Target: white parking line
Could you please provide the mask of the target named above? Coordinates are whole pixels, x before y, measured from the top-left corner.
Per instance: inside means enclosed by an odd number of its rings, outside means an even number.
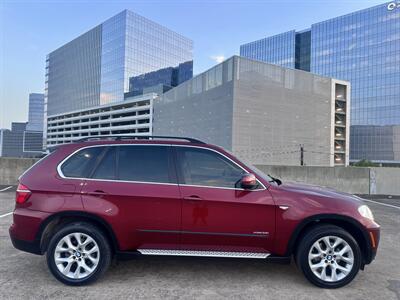
[[[0,190],[0,192],[2,192],[10,189],[14,186],[10,186],[5,188],[4,188]]]
[[[361,200],[366,201],[378,204],[389,207],[399,209],[400,211],[400,207],[398,206],[388,204],[375,201],[371,200],[368,200],[363,198],[363,199]]]
[[[0,218],[8,216],[14,213],[12,212],[7,213],[2,215],[0,215]]]

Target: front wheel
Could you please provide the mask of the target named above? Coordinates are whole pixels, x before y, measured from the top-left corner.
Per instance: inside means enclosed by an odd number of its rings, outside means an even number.
[[[297,252],[296,259],[298,266],[309,281],[317,286],[325,288],[339,288],[351,282],[357,274],[360,268],[362,260],[362,255],[359,247],[355,239],[346,231],[339,227],[331,225],[320,225],[307,233],[300,243]]]
[[[82,285],[92,283],[101,276],[107,269],[111,261],[111,250],[108,242],[102,231],[89,223],[79,223],[66,224],[66,226],[54,234],[50,241],[47,251],[47,263],[50,270],[55,277],[60,281],[69,285]]]

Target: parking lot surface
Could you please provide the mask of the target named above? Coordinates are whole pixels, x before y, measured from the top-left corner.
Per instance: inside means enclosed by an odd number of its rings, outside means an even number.
[[[267,263],[263,260],[160,257],[147,257],[126,261],[114,262],[108,272],[98,281],[90,286],[78,287],[69,287],[58,282],[48,271],[44,257],[22,252],[13,248],[8,235],[8,229],[12,221],[12,214],[8,214],[14,209],[14,187],[0,193],[0,299],[42,299],[55,298],[80,299],[84,298],[109,299],[116,298],[127,299],[158,298],[199,299],[356,299],[400,299],[400,200],[387,198],[383,199],[374,198],[372,202],[367,203],[374,212],[376,220],[382,226],[380,246],[376,260],[357,276],[351,284],[343,288],[335,290],[326,290],[315,287],[309,284],[293,263],[289,265]]]

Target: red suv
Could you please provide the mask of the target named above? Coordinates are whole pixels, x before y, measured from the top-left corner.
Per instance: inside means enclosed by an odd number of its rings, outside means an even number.
[[[61,146],[37,163],[20,177],[10,234],[14,246],[18,249],[41,255],[46,253],[48,266],[53,275],[61,282],[72,285],[80,285],[95,281],[106,271],[114,255],[163,255],[247,258],[290,261],[292,256],[307,279],[318,287],[331,288],[340,287],[352,281],[356,274],[374,259],[378,247],[380,227],[374,220],[371,211],[358,197],[315,186],[286,183],[264,174],[252,166],[245,164],[223,149],[189,138],[153,137],[141,138],[120,136],[94,140],[89,139]]]

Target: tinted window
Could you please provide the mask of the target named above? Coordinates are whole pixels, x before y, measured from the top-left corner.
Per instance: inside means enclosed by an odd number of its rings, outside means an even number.
[[[119,146],[118,169],[118,177],[120,180],[149,182],[170,183],[168,153],[169,146]]]
[[[61,168],[62,173],[67,177],[83,178],[87,178],[90,174],[104,148],[105,147],[95,147],[91,148],[83,149],[72,156],[65,162],[63,164]]]
[[[116,179],[116,151],[117,147],[107,147],[106,153],[104,155],[101,161],[96,168],[92,176],[92,178],[99,179]]]
[[[188,148],[180,147],[182,148],[177,148],[180,165],[184,183],[186,184],[195,185],[221,187],[225,187],[234,188],[237,183],[245,172],[243,170],[221,155],[212,151],[203,149],[193,148]]]

